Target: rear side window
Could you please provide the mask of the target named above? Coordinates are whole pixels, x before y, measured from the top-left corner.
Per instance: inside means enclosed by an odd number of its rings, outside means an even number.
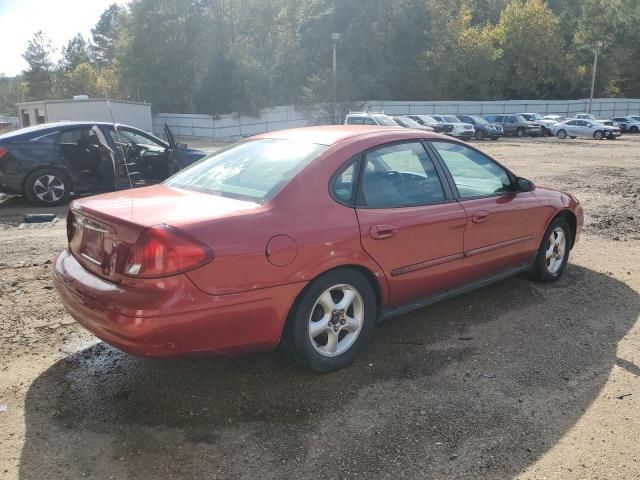
[[[359,163],[358,161],[353,161],[349,164],[338,171],[333,180],[331,187],[331,192],[334,199],[341,203],[349,205],[353,205],[355,201],[356,187],[356,180]]]
[[[368,152],[365,156],[365,165],[362,180],[362,195],[365,206],[372,208],[389,208],[424,205],[440,202],[446,200],[443,188],[436,170],[431,160],[428,156],[422,144],[418,142],[411,142],[382,147]]]
[[[298,173],[312,160],[326,150],[326,146],[317,144],[278,139],[260,139],[238,143],[203,159],[184,169],[165,181],[168,186],[202,192],[232,198],[263,203],[271,199]]]

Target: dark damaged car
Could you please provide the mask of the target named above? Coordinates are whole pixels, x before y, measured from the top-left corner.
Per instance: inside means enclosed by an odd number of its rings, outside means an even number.
[[[111,123],[95,122],[58,122],[21,129],[0,136],[0,193],[21,194],[35,205],[52,206],[65,203],[71,195],[93,194],[144,186],[161,182],[177,171],[205,156],[205,152],[187,148],[186,144],[176,142],[170,130],[165,126],[167,142],[135,127]]]

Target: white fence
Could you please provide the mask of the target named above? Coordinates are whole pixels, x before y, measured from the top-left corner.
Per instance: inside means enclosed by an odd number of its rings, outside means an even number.
[[[276,130],[311,125],[314,121],[307,112],[292,106],[280,106],[265,109],[256,117],[234,114],[223,115],[215,117],[209,115],[160,113],[153,115],[153,129],[156,134],[161,135],[165,122],[176,135],[183,137],[202,138],[217,140],[233,139]],[[376,101],[366,102],[366,109],[373,111],[382,111],[390,115],[405,114],[460,114],[481,115],[505,113],[534,112],[545,114],[557,114],[570,117],[577,113],[588,111],[588,99],[580,100],[556,100],[470,101],[465,102],[455,101]],[[620,116],[640,113],[640,99],[624,99],[604,98],[593,100],[592,113],[604,117]]]

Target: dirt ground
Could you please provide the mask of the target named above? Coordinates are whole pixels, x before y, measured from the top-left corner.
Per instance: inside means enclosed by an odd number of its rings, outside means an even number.
[[[563,279],[552,285],[535,284],[520,276],[379,325],[370,348],[352,367],[323,376],[296,369],[281,353],[193,360],[142,360],[128,356],[100,342],[76,325],[62,308],[51,282],[52,258],[65,247],[64,220],[51,227],[18,228],[19,221],[29,208],[19,199],[5,199],[0,210],[0,479],[222,479],[347,478],[620,479],[640,478],[640,141],[628,135],[616,141],[503,140],[479,144],[483,149],[520,174],[542,184],[568,190],[583,202],[587,223]]]

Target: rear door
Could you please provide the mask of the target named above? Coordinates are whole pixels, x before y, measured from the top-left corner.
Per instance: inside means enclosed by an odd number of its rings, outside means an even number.
[[[520,267],[531,261],[538,246],[538,239],[536,235],[544,221],[539,203],[533,192],[516,192],[512,186],[514,182],[511,174],[496,162],[480,152],[468,146],[457,143],[442,141],[432,141],[431,144],[445,166],[456,189],[460,204],[466,212],[467,224],[464,233],[464,273],[467,281],[474,281]]]
[[[363,153],[356,210],[360,226],[361,241],[364,249],[383,269],[389,282],[391,303],[399,305],[449,289],[458,283],[463,254],[463,233],[466,222],[466,212],[454,199],[451,191],[443,176],[441,167],[433,163],[422,142],[410,141],[378,147]]]

